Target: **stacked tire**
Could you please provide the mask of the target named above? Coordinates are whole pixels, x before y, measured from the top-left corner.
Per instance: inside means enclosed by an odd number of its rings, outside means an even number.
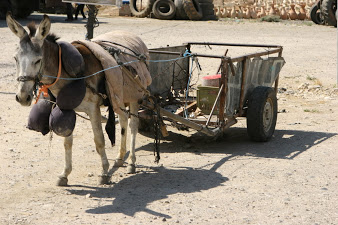
[[[147,17],[152,13],[155,18],[165,20],[177,19],[190,20],[216,20],[216,16],[214,14],[214,6],[212,0],[147,0],[143,3],[144,0],[130,0],[130,8],[131,12],[134,16],[142,18]]]
[[[310,14],[311,20],[315,23],[320,25],[327,24],[327,25],[337,27],[337,0],[319,0],[311,7],[310,12]]]

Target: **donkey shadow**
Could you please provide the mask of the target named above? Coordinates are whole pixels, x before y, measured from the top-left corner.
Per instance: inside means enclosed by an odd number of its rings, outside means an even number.
[[[138,212],[144,212],[158,217],[171,218],[171,216],[161,212],[157,212],[147,207],[151,203],[168,198],[168,196],[180,193],[193,193],[211,189],[222,185],[230,179],[224,177],[216,171],[229,160],[234,157],[241,156],[272,158],[287,160],[291,160],[312,147],[324,142],[338,134],[334,133],[318,132],[313,132],[293,130],[276,130],[274,136],[271,141],[262,143],[252,142],[248,137],[244,128],[232,128],[229,132],[225,133],[224,137],[215,141],[203,135],[194,134],[189,137],[176,133],[170,131],[170,136],[164,140],[161,146],[161,152],[170,153],[179,151],[190,152],[194,154],[201,154],[216,153],[220,155],[219,161],[197,168],[179,167],[172,169],[161,167],[154,168],[150,171],[137,173],[136,175],[127,177],[110,187],[71,186],[70,193],[84,196],[89,194],[94,198],[102,199],[104,198],[113,199],[111,204],[89,209],[85,212],[92,214],[99,214],[120,213],[131,216]],[[153,144],[148,144],[137,148],[148,151],[153,151]],[[209,171],[202,168],[210,168]],[[223,158],[221,154],[225,154]]]
[[[133,216],[138,212],[145,212],[158,217],[171,218],[171,216],[160,212],[156,212],[146,206],[153,202],[168,198],[169,195],[180,193],[192,193],[210,189],[222,185],[229,179],[212,170],[186,168],[169,169],[162,167],[157,168],[153,168],[152,172],[147,172],[139,173],[133,176],[128,177],[120,181],[112,187],[99,187],[77,186],[72,186],[72,189],[68,189],[67,191],[73,194],[80,195],[85,195],[89,194],[94,198],[113,198],[112,204],[89,209],[86,210],[86,213],[95,214],[122,213],[129,216]],[[74,189],[78,187],[80,189]]]

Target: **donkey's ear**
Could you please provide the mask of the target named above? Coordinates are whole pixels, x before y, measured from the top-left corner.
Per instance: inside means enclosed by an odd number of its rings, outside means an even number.
[[[35,37],[40,40],[43,40],[48,34],[50,30],[51,24],[50,18],[46,15],[44,15],[44,17],[40,24],[36,33],[36,36]]]
[[[17,22],[12,16],[11,12],[8,12],[6,16],[6,21],[8,26],[13,33],[21,39],[22,39],[26,36],[28,36],[28,34],[24,28],[23,29],[22,25]]]

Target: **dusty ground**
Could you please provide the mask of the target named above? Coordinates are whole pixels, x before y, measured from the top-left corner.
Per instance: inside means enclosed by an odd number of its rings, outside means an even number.
[[[2,44],[0,59],[0,97],[1,101],[0,120],[0,191],[0,224],[338,224],[338,173],[338,156],[336,152],[338,141],[338,111],[336,81],[337,71],[337,46],[336,29],[330,27],[313,25],[309,23],[269,23],[225,21],[221,22],[162,21],[150,19],[114,18],[100,18],[100,26],[94,30],[97,35],[113,29],[129,30],[139,35],[150,48],[179,44],[189,41],[205,41],[276,44],[283,45],[286,64],[281,73],[280,86],[284,90],[278,95],[279,104],[278,122],[273,140],[266,143],[252,143],[246,135],[246,121],[241,119],[236,126],[230,129],[222,140],[213,142],[192,132],[181,133],[171,128],[170,137],[161,144],[162,158],[159,166],[153,162],[152,138],[140,135],[137,142],[137,160],[138,174],[126,176],[124,167],[113,172],[112,185],[103,186],[97,185],[97,176],[100,172],[100,160],[95,151],[89,122],[79,118],[75,132],[73,160],[73,171],[69,178],[69,187],[55,187],[57,175],[62,171],[64,162],[63,140],[55,135],[50,146],[49,137],[25,129],[30,108],[21,107],[15,100],[16,83],[13,55],[19,40],[7,28],[4,21],[0,21],[0,40]],[[64,23],[64,17],[52,16],[52,30],[67,41],[84,38],[85,33],[84,22]],[[115,158],[117,147],[106,146],[110,163]],[[25,24],[30,20],[41,20],[41,15],[36,14],[21,22]],[[215,68],[214,64],[205,68]]]

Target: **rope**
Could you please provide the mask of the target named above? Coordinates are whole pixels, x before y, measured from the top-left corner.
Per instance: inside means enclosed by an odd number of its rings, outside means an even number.
[[[39,90],[36,100],[35,104],[37,103],[40,97],[41,93],[43,93],[43,96],[46,97],[48,96],[48,88],[49,88],[57,83],[57,82],[60,78],[62,69],[61,71],[62,64],[61,59],[62,52],[61,49],[60,45],[59,47],[58,45],[59,49],[59,62],[58,71],[56,79],[52,84],[46,85],[42,85],[39,89]],[[53,78],[55,78],[54,76]]]

